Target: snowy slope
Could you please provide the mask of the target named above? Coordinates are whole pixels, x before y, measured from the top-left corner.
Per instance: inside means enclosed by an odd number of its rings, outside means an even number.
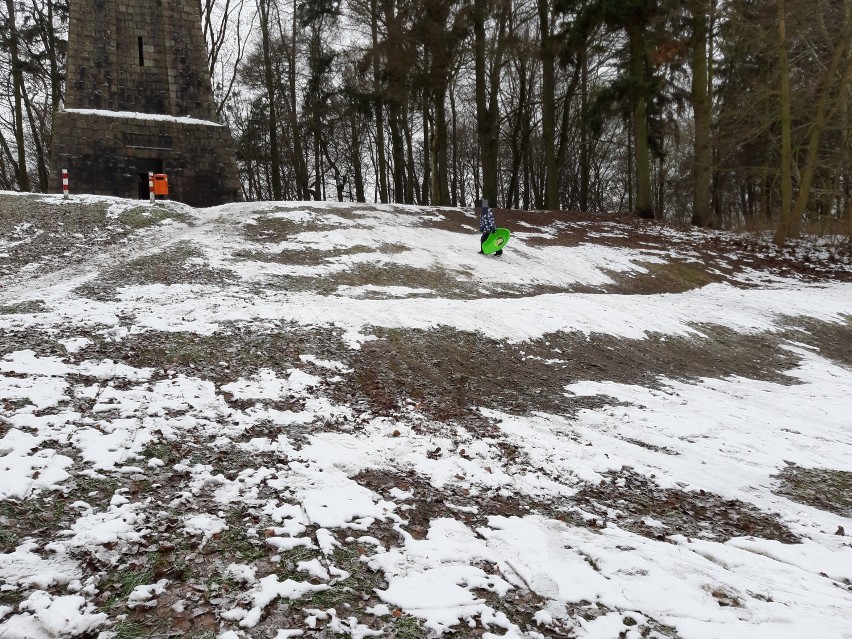
[[[732,234],[681,232],[615,221],[497,212],[514,233],[503,258],[480,255],[472,210],[318,203],[244,203],[202,210],[99,198],[0,196],[0,637],[215,636],[219,637],[366,636],[667,637],[852,637],[852,266],[833,246],[809,245],[807,274],[785,255]]]

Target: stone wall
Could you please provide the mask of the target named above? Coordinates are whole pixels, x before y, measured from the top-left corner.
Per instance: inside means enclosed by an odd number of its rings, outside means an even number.
[[[150,1],[138,0],[74,0],[71,6],[66,107],[165,114],[214,119],[215,113],[197,0]]]
[[[197,207],[209,206],[240,199],[240,188],[228,128],[216,124],[170,118],[161,120],[133,118],[68,111],[63,111],[56,114],[54,125],[52,187],[53,192],[61,191],[61,169],[69,169],[70,192],[99,194],[133,198],[148,198],[148,171],[161,172],[168,175],[170,198]]]

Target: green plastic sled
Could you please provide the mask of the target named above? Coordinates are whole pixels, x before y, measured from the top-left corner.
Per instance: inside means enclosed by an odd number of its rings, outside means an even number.
[[[493,232],[491,233],[482,245],[482,249],[485,254],[491,254],[505,247],[510,238],[510,233],[508,229],[502,228],[498,228]]]

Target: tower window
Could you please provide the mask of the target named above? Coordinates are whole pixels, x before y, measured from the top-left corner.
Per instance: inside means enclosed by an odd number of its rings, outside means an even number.
[[[139,66],[144,66],[144,57],[143,40],[143,36],[138,36],[138,50]]]

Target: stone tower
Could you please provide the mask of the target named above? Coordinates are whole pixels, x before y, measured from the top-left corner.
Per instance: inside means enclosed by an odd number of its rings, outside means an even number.
[[[239,199],[240,191],[232,140],[227,128],[217,121],[206,59],[206,47],[202,34],[198,0],[72,0],[69,30],[68,61],[65,109],[55,114],[52,153],[52,177],[54,190],[61,186],[61,169],[69,169],[72,192],[148,198],[148,171],[168,174],[170,198],[195,206],[209,206]]]

